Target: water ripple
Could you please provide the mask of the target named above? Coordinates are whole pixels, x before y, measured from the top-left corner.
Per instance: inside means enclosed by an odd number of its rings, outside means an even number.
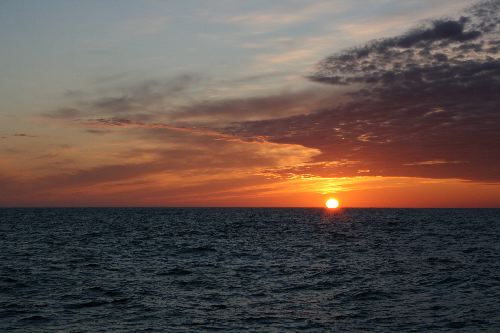
[[[286,332],[308,331],[371,332],[500,332],[500,210],[392,209],[346,209],[338,214],[330,214],[321,209],[0,209],[0,332],[19,332],[89,331],[93,332],[182,331],[263,331]]]

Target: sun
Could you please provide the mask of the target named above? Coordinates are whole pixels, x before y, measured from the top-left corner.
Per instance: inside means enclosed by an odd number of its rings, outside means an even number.
[[[334,209],[339,207],[339,205],[340,205],[338,200],[334,198],[331,198],[326,201],[326,207],[330,209]]]

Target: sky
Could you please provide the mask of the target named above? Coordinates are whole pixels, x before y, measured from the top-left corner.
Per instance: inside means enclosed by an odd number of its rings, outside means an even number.
[[[500,0],[415,0],[245,1],[241,0],[199,1],[58,0],[34,1],[2,0],[0,4],[0,206],[230,206],[317,207],[333,196],[345,207],[500,207]]]

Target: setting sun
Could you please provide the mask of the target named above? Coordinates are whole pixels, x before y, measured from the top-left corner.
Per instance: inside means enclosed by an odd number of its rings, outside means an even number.
[[[337,199],[331,198],[326,201],[326,207],[331,209],[338,208],[339,206],[339,201]]]

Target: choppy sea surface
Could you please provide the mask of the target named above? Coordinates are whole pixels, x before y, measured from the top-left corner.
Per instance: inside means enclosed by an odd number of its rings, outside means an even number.
[[[303,332],[500,332],[500,209],[349,209],[333,212],[322,209],[150,209],[89,209],[0,209],[0,332],[201,332],[208,331]]]

